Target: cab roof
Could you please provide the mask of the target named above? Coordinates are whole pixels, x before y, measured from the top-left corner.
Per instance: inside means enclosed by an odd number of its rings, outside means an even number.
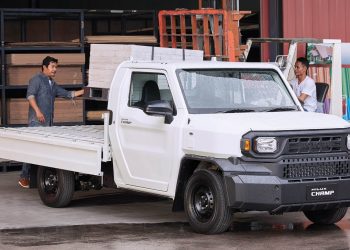
[[[168,62],[162,61],[158,62],[154,61],[126,61],[120,65],[121,67],[132,68],[155,69],[170,69],[174,70],[179,69],[191,69],[210,68],[221,69],[219,68],[225,69],[229,68],[238,69],[270,69],[279,70],[279,68],[272,63],[253,62],[229,62],[207,61],[186,61]]]

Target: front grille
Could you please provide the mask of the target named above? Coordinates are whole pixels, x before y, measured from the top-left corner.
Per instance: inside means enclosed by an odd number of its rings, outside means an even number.
[[[321,153],[327,153],[340,152],[346,150],[346,136],[313,136],[311,137],[296,137],[288,138],[286,148],[285,154],[298,154]]]
[[[350,175],[350,162],[348,156],[334,156],[330,157],[316,157],[296,159],[286,159],[282,161],[283,167],[283,178],[292,179],[312,178],[327,177],[341,177]]]

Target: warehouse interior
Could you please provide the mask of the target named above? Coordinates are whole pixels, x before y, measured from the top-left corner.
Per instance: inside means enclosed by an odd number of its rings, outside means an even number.
[[[27,124],[28,103],[25,98],[28,81],[32,75],[40,70],[41,59],[46,55],[53,55],[59,59],[60,68],[56,81],[68,90],[76,90],[82,88],[88,84],[89,61],[90,45],[94,43],[106,43],[131,44],[159,46],[159,26],[158,13],[162,10],[189,9],[199,9],[199,3],[203,9],[213,8],[218,9],[222,8],[221,1],[211,0],[205,1],[187,1],[183,0],[169,1],[156,0],[148,1],[133,0],[129,1],[92,1],[79,0],[75,1],[10,0],[12,1],[2,0],[0,4],[0,23],[1,45],[0,49],[1,79],[0,87],[1,97],[1,126],[22,126]],[[107,102],[86,100],[79,98],[73,103],[68,100],[58,99],[55,104],[55,125],[98,124],[102,124],[101,112],[106,109]],[[248,1],[228,0],[230,10],[251,11],[239,23],[241,44],[245,43],[247,38],[260,36],[260,0]],[[261,50],[257,47],[251,49],[251,54],[259,60]],[[71,109],[75,112],[65,112]]]

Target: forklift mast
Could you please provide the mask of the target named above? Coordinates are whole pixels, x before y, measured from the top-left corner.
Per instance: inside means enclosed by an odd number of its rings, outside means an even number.
[[[210,0],[199,0],[199,10],[191,10],[183,9],[168,11],[164,10],[160,11],[158,17],[159,21],[160,43],[160,47],[191,49],[204,51],[204,57],[209,60],[213,57],[223,61],[239,61],[242,53],[247,47],[240,44],[239,20],[246,15],[252,13],[249,11],[240,11],[232,10],[234,5],[232,0],[224,0],[220,1]]]

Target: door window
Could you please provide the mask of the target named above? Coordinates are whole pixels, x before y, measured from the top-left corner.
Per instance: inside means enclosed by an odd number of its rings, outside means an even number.
[[[160,100],[168,101],[173,103],[173,100],[169,86],[165,75],[160,73],[150,73],[134,72],[131,77],[131,84],[129,96],[129,100],[128,105],[132,107],[144,109],[148,103],[153,101]]]

